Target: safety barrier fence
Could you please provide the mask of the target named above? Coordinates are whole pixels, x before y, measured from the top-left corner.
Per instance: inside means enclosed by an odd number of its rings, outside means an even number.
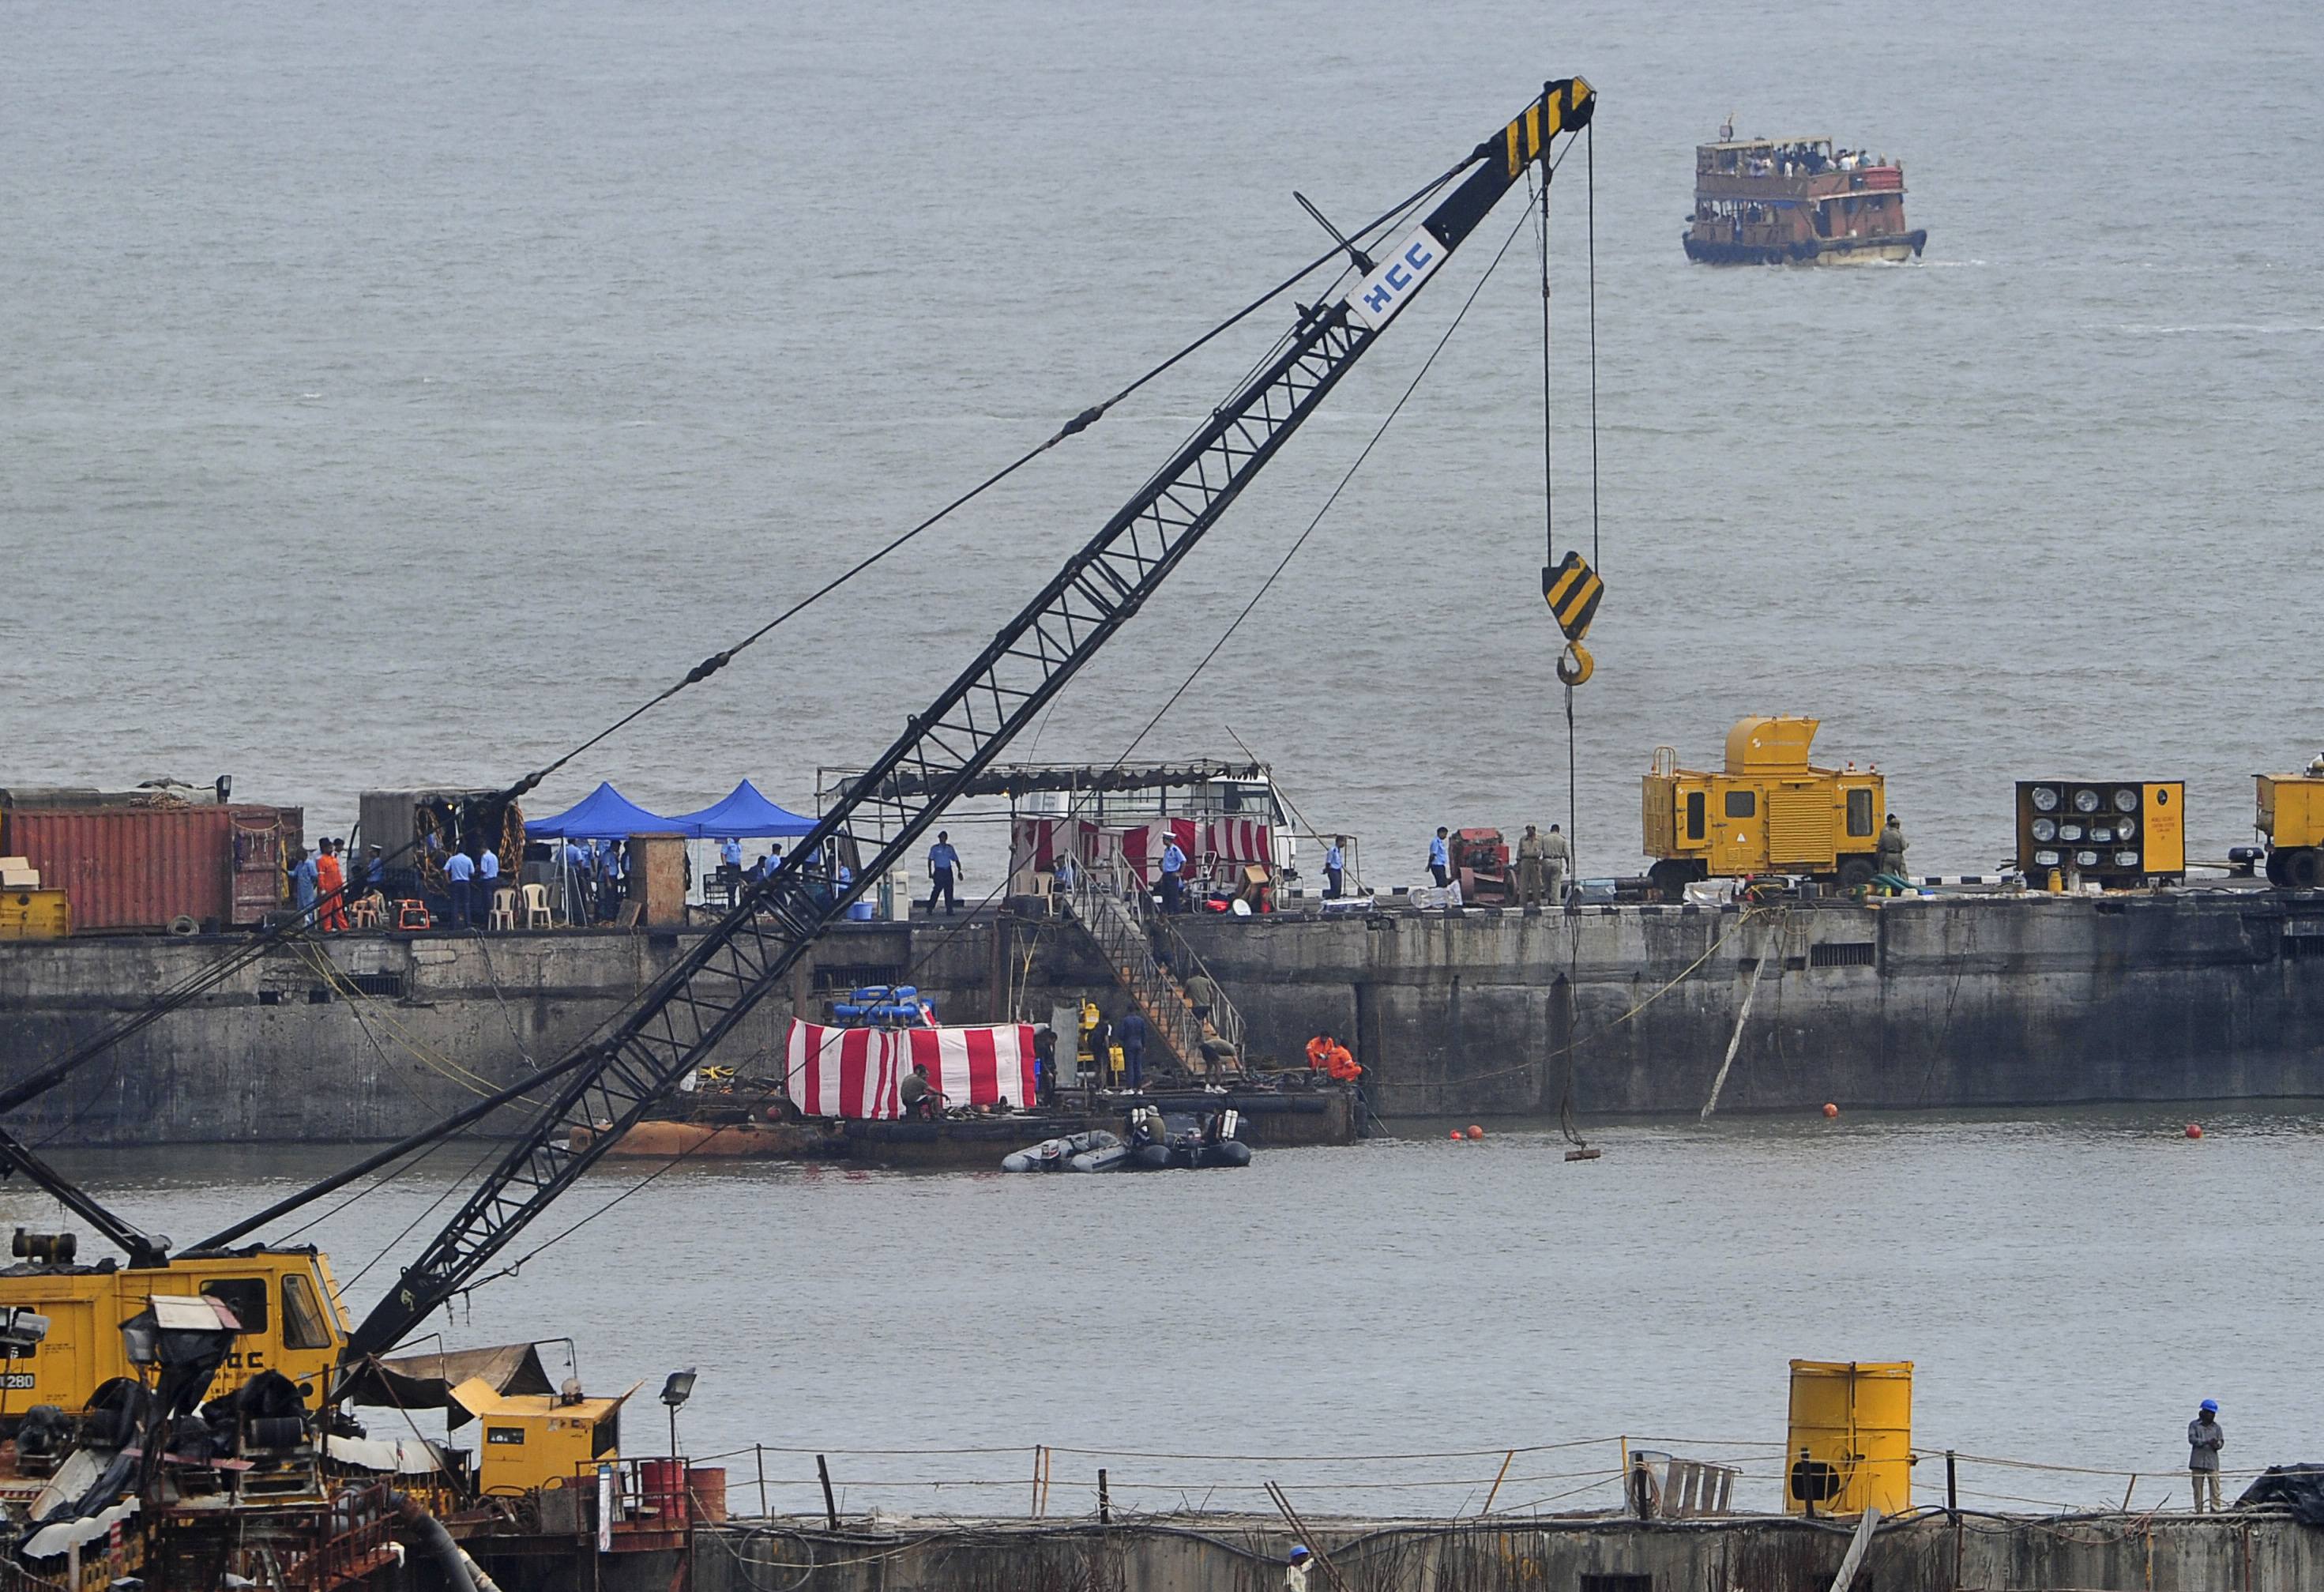
[[[1779,1444],[1649,1436],[1600,1437],[1514,1447],[1386,1454],[1217,1454],[1069,1445],[856,1449],[757,1445],[693,1462],[727,1465],[733,1513],[782,1515],[1116,1518],[1208,1512],[1272,1513],[1267,1486],[1278,1484],[1306,1513],[1426,1519],[1640,1512],[1638,1486],[1625,1484],[1639,1454],[1666,1457],[1717,1475],[1719,1507],[1700,1507],[1690,1491],[1688,1516],[1782,1513],[1791,1458]],[[2138,1469],[2067,1465],[1923,1447],[1913,1450],[1914,1507],[1974,1514],[2152,1513],[2190,1508],[2190,1474],[2163,1461]],[[2230,1506],[2260,1469],[2223,1468],[2220,1493]]]

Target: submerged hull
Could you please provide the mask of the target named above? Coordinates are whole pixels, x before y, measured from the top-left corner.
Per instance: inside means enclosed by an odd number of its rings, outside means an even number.
[[[1780,245],[1742,244],[1699,238],[1691,233],[1682,236],[1687,257],[1699,263],[1717,264],[1839,264],[1904,262],[1921,255],[1928,236],[1923,228],[1906,233],[1885,236],[1829,239],[1812,238]]]

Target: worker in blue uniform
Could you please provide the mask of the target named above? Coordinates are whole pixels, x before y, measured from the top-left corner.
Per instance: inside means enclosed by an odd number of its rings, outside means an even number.
[[[1439,826],[1430,844],[1428,861],[1435,887],[1443,888],[1450,884],[1450,868],[1447,828]]]
[[[945,901],[946,915],[952,915],[956,908],[955,883],[963,875],[959,854],[950,843],[947,831],[940,830],[935,846],[931,847],[927,856],[927,865],[932,886],[927,906],[928,912],[933,915],[939,896]]]
[[[497,853],[491,846],[481,847],[477,859],[475,887],[477,905],[482,909],[475,914],[487,928],[490,924],[490,913],[493,909],[500,867]]]
[[[1347,837],[1337,835],[1325,851],[1323,864],[1325,877],[1324,898],[1329,899],[1340,898],[1344,893],[1344,849]]]
[[[1186,910],[1183,875],[1186,865],[1185,855],[1174,838],[1167,843],[1160,858],[1160,885],[1164,912],[1179,914]]]
[[[476,865],[465,851],[453,851],[444,864],[450,903],[448,920],[453,926],[462,928],[469,926],[472,916],[472,882]]]

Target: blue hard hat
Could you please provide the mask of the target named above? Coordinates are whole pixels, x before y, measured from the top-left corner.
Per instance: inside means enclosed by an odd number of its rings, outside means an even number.
[[[1294,1560],[1310,1557],[1310,1551],[1304,1544],[1296,1544],[1290,1549],[1288,1558]]]
[[[2206,1397],[2201,1402],[2200,1408],[2204,1412],[2217,1412],[2219,1407],[2217,1401]]]

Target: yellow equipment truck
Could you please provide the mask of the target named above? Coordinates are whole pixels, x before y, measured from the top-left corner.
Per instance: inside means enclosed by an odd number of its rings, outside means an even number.
[[[18,1231],[18,1263],[0,1272],[0,1310],[29,1311],[47,1323],[37,1342],[9,1341],[0,1351],[0,1430],[9,1430],[32,1405],[52,1404],[77,1415],[95,1390],[109,1379],[133,1375],[120,1328],[155,1295],[208,1295],[227,1305],[242,1326],[235,1348],[210,1385],[209,1397],[230,1393],[266,1370],[278,1371],[298,1384],[310,1409],[319,1404],[352,1328],[325,1257],[312,1248],[264,1249],[178,1257],[157,1268],[121,1267],[110,1259],[94,1265],[73,1263],[72,1247],[55,1236]]]
[[[1754,717],[1738,720],[1727,736],[1724,771],[1705,773],[1679,768],[1674,748],[1657,747],[1651,770],[1642,780],[1643,828],[1651,880],[1665,899],[1677,900],[1688,882],[1712,876],[1737,877],[1772,872],[1803,875],[1849,889],[1868,883],[1875,876],[1877,838],[1885,819],[1885,785],[1877,771],[1817,767],[1807,760],[1820,720],[1803,717]]]
[[[2268,845],[2265,869],[2267,880],[2279,887],[2304,890],[2324,888],[2324,754],[2302,774],[2256,775],[2256,828]]]

